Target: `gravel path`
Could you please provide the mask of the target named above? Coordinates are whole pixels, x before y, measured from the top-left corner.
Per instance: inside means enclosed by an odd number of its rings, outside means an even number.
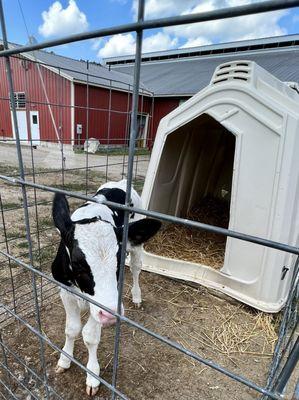
[[[107,169],[109,179],[118,179],[122,178],[123,166],[125,162],[124,171],[126,175],[128,157],[121,155],[109,155],[108,160],[106,155],[98,155],[88,154],[88,166],[95,166],[97,167],[92,169],[105,174]],[[61,153],[58,147],[45,147],[41,146],[33,150],[34,164],[36,168],[51,169],[59,169],[61,166]],[[72,150],[64,149],[65,163],[65,169],[80,168],[84,169],[87,164],[87,157],[85,153],[80,154],[74,153]],[[0,162],[12,166],[18,166],[17,154],[15,145],[0,143]],[[140,156],[136,156],[134,164],[134,176],[141,178],[145,177],[148,166],[149,156],[145,155]],[[32,168],[32,159],[31,148],[28,146],[22,146],[22,153],[24,166],[28,168]]]

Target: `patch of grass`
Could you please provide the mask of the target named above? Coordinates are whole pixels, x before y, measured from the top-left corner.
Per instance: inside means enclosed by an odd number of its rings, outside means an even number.
[[[20,248],[28,248],[28,242],[26,241],[22,242],[17,243],[17,247]]]
[[[0,163],[0,174],[4,175],[8,175],[9,176],[18,174],[19,170],[18,167],[14,166],[12,166],[2,163]]]
[[[141,195],[143,189],[144,183],[144,179],[138,178],[134,180],[133,181],[133,186],[135,190],[136,190],[139,195]]]
[[[24,231],[8,230],[7,229],[6,234],[7,238],[10,239],[24,239],[25,237],[25,233]]]
[[[19,209],[22,205],[22,203],[8,202],[3,202],[3,208],[4,210],[15,209]]]
[[[39,229],[45,228],[53,226],[53,221],[51,217],[46,217],[44,218],[39,218]]]
[[[107,155],[107,154],[115,156],[128,155],[129,153],[128,147],[109,147],[107,148],[101,148],[95,153],[93,154],[98,155]],[[135,151],[135,155],[150,155],[150,151],[146,148],[136,148]],[[74,152],[76,154],[85,154],[87,153],[83,150],[79,149],[75,149]]]
[[[65,183],[63,187],[63,185],[56,185],[57,188],[69,191],[78,192],[82,192],[86,190],[86,186],[85,181],[81,183],[78,182],[77,184],[76,182],[72,183]]]
[[[33,251],[33,259],[34,263],[45,263],[45,262],[53,260],[56,254],[57,244],[58,243],[54,243],[40,249],[40,253],[38,249],[37,249]]]

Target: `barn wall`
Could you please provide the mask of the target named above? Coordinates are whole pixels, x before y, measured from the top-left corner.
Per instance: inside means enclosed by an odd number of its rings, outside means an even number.
[[[180,100],[179,98],[158,98],[158,97],[154,99],[153,116],[150,133],[150,137],[149,141],[150,143],[150,147],[152,147],[156,134],[160,120],[169,113],[179,106]]]
[[[88,89],[85,85],[75,83],[75,131],[77,124],[82,124],[82,133],[79,137],[75,132],[76,144],[80,141],[82,145],[87,137],[99,139],[101,144],[106,145],[116,145],[125,144],[129,133],[130,113],[132,99],[132,95],[128,93],[112,90],[110,96],[110,90],[104,88],[89,86]],[[151,112],[152,99],[144,96],[140,96],[139,101],[139,112],[150,114]]]
[[[11,62],[15,92],[25,92],[26,98],[27,124],[28,132],[30,131],[29,111],[39,111],[39,121],[40,137],[42,141],[57,142],[57,140],[54,127],[38,70],[37,64],[19,57],[11,57]],[[60,136],[65,143],[70,143],[71,135],[71,108],[70,110],[71,101],[70,82],[66,79],[51,71],[41,66],[40,71],[46,90],[47,95],[52,109],[54,120]],[[13,133],[8,96],[9,91],[8,84],[5,72],[5,61],[2,57],[0,60],[0,78],[1,82],[0,89],[0,136],[7,137],[13,137]]]

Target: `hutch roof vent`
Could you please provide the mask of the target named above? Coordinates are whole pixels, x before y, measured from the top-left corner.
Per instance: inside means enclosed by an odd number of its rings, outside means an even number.
[[[250,80],[251,70],[251,63],[248,61],[235,61],[237,62],[232,62],[219,65],[216,69],[213,75],[211,82],[212,85],[218,84],[224,82],[236,80],[241,81],[245,81],[245,82]]]

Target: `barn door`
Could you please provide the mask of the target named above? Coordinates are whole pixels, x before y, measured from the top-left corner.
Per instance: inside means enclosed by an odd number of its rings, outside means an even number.
[[[39,118],[38,111],[30,111],[30,128],[32,143],[34,145],[39,145],[40,143],[40,135],[39,122]]]
[[[21,144],[27,143],[28,141],[28,135],[27,122],[26,111],[16,111],[19,134]],[[13,133],[14,138],[16,137],[15,132],[15,131],[12,114],[11,112],[11,119],[12,123]]]
[[[136,143],[136,147],[146,147],[147,132],[148,124],[148,114],[138,114],[137,117],[137,130]]]

